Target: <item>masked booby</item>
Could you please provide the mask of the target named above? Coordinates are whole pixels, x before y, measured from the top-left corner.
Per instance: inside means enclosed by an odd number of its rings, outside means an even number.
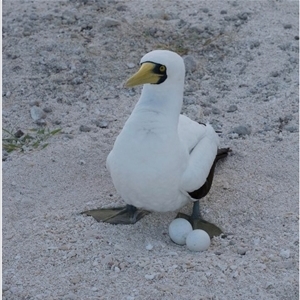
[[[166,50],[155,50],[148,53],[141,59],[139,71],[129,78],[125,84],[127,88],[143,84],[142,92],[139,100],[116,140],[112,150],[107,158],[107,168],[110,172],[113,183],[118,193],[127,204],[124,208],[98,209],[82,212],[93,217],[98,221],[103,221],[115,224],[132,224],[136,222],[150,211],[163,212],[178,210],[189,202],[193,202],[193,213],[189,216],[179,213],[177,217],[183,217],[190,221],[194,228],[206,230],[211,237],[223,233],[219,227],[206,221],[200,216],[199,199],[204,197],[209,191],[212,183],[215,166],[218,160],[226,156],[230,150],[229,148],[218,149],[219,143],[219,137],[210,124],[200,124],[181,114],[183,99],[185,68],[183,59],[176,53]]]

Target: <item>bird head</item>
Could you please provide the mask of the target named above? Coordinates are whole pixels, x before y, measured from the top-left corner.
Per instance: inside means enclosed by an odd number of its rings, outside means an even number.
[[[147,84],[160,85],[167,81],[171,82],[175,85],[178,81],[181,85],[184,80],[185,68],[183,60],[177,53],[167,50],[155,50],[146,54],[141,60],[140,65],[140,69],[132,76],[125,82],[125,87],[133,87],[138,85]]]

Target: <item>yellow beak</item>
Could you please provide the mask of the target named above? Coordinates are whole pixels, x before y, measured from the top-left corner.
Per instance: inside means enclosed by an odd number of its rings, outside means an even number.
[[[160,79],[161,75],[154,73],[153,71],[155,67],[155,64],[147,62],[143,63],[138,72],[137,72],[127,80],[124,86],[127,87],[133,87],[139,85],[148,83],[153,84],[157,83]]]

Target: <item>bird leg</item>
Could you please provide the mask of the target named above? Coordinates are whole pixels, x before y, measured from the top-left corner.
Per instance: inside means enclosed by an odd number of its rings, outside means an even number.
[[[192,214],[190,216],[182,213],[177,214],[176,218],[183,218],[189,221],[194,229],[201,229],[207,232],[211,238],[214,236],[218,236],[222,234],[222,230],[215,225],[204,220],[201,215],[200,209],[199,200],[207,195],[211,187],[214,175],[215,166],[219,160],[225,158],[231,150],[230,148],[222,148],[218,150],[214,163],[211,168],[205,183],[199,189],[189,193],[189,194],[194,201]]]
[[[203,219],[200,210],[199,200],[198,200],[194,202],[192,214],[190,216],[179,212],[176,217],[177,218],[183,218],[190,222],[194,230],[197,229],[201,229],[207,232],[211,239],[212,237],[221,235],[223,233],[221,229],[214,224],[207,221]]]
[[[191,217],[191,222],[193,229],[201,229],[207,232],[211,238],[214,236],[218,236],[222,234],[222,230],[214,224],[207,221],[202,218],[200,210],[199,200],[197,201],[195,201],[193,205],[193,209]]]
[[[202,219],[200,209],[199,199],[197,202],[196,200],[193,204],[193,208],[191,218],[194,220],[198,219]]]
[[[131,205],[127,205],[123,207],[95,209],[82,212],[82,214],[87,214],[85,215],[91,216],[99,222],[101,221],[104,222],[112,224],[134,224],[146,215],[150,213],[150,212],[143,210],[138,210],[135,206]]]

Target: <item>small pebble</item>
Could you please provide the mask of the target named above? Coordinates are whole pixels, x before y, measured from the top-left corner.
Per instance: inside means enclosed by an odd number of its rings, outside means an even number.
[[[30,13],[29,19],[35,21],[39,19],[39,17],[36,13],[32,13],[31,15]]]
[[[212,113],[215,114],[220,114],[223,112],[221,110],[215,107],[212,108]]]
[[[78,284],[81,280],[81,276],[75,276],[71,278],[70,277],[70,282],[73,284]]]
[[[32,28],[30,28],[30,27],[25,25],[23,31],[23,36],[25,36],[26,37],[31,35],[32,33]]]
[[[74,85],[78,85],[83,83],[83,80],[81,76],[77,76],[79,77],[76,77],[70,82]]]
[[[145,279],[149,280],[153,280],[155,278],[155,274],[146,274],[145,277]]]
[[[285,24],[283,25],[284,29],[291,29],[292,27],[292,25],[290,24]]]
[[[20,130],[17,130],[14,134],[15,137],[18,138],[22,137],[24,134],[24,132],[23,131],[19,129]]]
[[[282,133],[279,133],[278,136],[277,135],[274,139],[275,142],[279,142],[283,141],[283,138]]]
[[[211,109],[207,108],[206,107],[203,111],[203,115],[206,116],[210,115],[211,111]]]
[[[280,256],[283,258],[288,259],[290,256],[290,250],[286,250],[282,249],[280,252]]]
[[[70,245],[65,244],[61,246],[60,245],[59,250],[61,250],[65,251],[70,250]]]
[[[234,273],[233,271],[232,278],[237,278],[239,274],[238,275],[238,271],[235,271]]]
[[[239,19],[244,21],[248,19],[248,13],[246,12],[242,12],[244,13],[239,13],[237,16]]]
[[[238,134],[240,136],[250,135],[251,133],[251,127],[248,125],[241,125],[236,127],[230,132]]]
[[[134,68],[136,65],[137,64],[131,63],[126,63],[127,67],[130,69]]]
[[[116,243],[114,246],[114,250],[122,251],[123,250],[123,246],[120,244]]]
[[[105,17],[104,19],[103,26],[106,27],[112,27],[119,26],[121,23],[117,20],[109,17]]]
[[[92,265],[94,266],[98,266],[99,264],[97,260],[95,260]]]
[[[272,71],[270,75],[272,77],[277,77],[281,74],[277,71]]]
[[[287,122],[293,120],[293,116],[294,115],[290,114],[283,117],[284,118],[279,118],[279,121],[281,119],[285,122]]]
[[[30,110],[30,113],[33,120],[35,121],[46,118],[46,114],[45,113],[40,107],[36,106],[32,106]]]
[[[103,120],[96,120],[95,123],[97,127],[103,128],[107,128],[109,124],[107,121]]]
[[[235,112],[237,110],[237,106],[235,105],[230,105],[227,110],[227,112]]]
[[[254,245],[257,246],[260,244],[260,238],[258,237],[259,238],[254,238],[253,241]]]
[[[284,129],[287,131],[292,132],[290,133],[298,132],[298,127],[297,126],[289,125],[288,126],[284,126]]]
[[[36,124],[40,126],[45,126],[47,124],[45,120],[44,119],[40,119],[34,122],[36,123]]]
[[[148,245],[147,243],[146,249],[149,251],[153,249],[153,245],[149,243]]]
[[[208,99],[209,102],[212,103],[217,103],[218,101],[216,97],[210,96]]]
[[[166,254],[169,256],[178,256],[178,253],[176,252],[171,252],[173,251],[169,252]]]
[[[91,128],[85,125],[80,125],[79,130],[82,132],[90,132],[91,130]]]
[[[252,49],[256,48],[260,46],[260,42],[258,41],[254,41],[250,42],[250,49]]]
[[[197,69],[197,62],[193,56],[189,55],[188,55],[183,58],[184,60],[186,71],[188,73],[192,73],[196,71]]]
[[[263,131],[272,131],[273,130],[273,126],[272,126],[268,124],[264,126]]]
[[[51,246],[47,247],[47,250],[53,251],[57,251],[58,249],[58,248],[54,246]]]
[[[269,290],[274,288],[274,284],[271,282],[267,282],[265,285],[265,289]]]
[[[238,139],[239,137],[240,136],[236,133],[229,133],[228,135],[229,139]]]
[[[134,88],[130,89],[128,93],[130,95],[128,96],[132,96],[131,97],[136,95],[136,92]]]
[[[129,8],[125,5],[120,5],[115,8],[119,11],[125,11]]]
[[[10,286],[5,284],[4,282],[2,285],[2,291],[4,292],[10,289]]]
[[[44,112],[48,113],[52,112],[52,108],[48,107],[47,107],[43,108],[43,110]]]
[[[62,14],[62,22],[63,24],[67,24],[70,25],[75,23],[77,18],[76,14],[75,13],[75,12],[67,10],[65,10]]]
[[[107,1],[103,0],[93,0],[95,1],[91,1],[91,2],[96,4],[98,10],[99,9],[105,9],[107,6]],[[116,3],[118,2],[113,2]]]
[[[278,45],[279,49],[281,49],[283,51],[290,50],[288,49],[292,46],[291,45],[290,43],[286,43],[284,44]]]
[[[247,249],[243,248],[238,248],[237,251],[237,253],[241,255],[245,255],[247,251]]]

